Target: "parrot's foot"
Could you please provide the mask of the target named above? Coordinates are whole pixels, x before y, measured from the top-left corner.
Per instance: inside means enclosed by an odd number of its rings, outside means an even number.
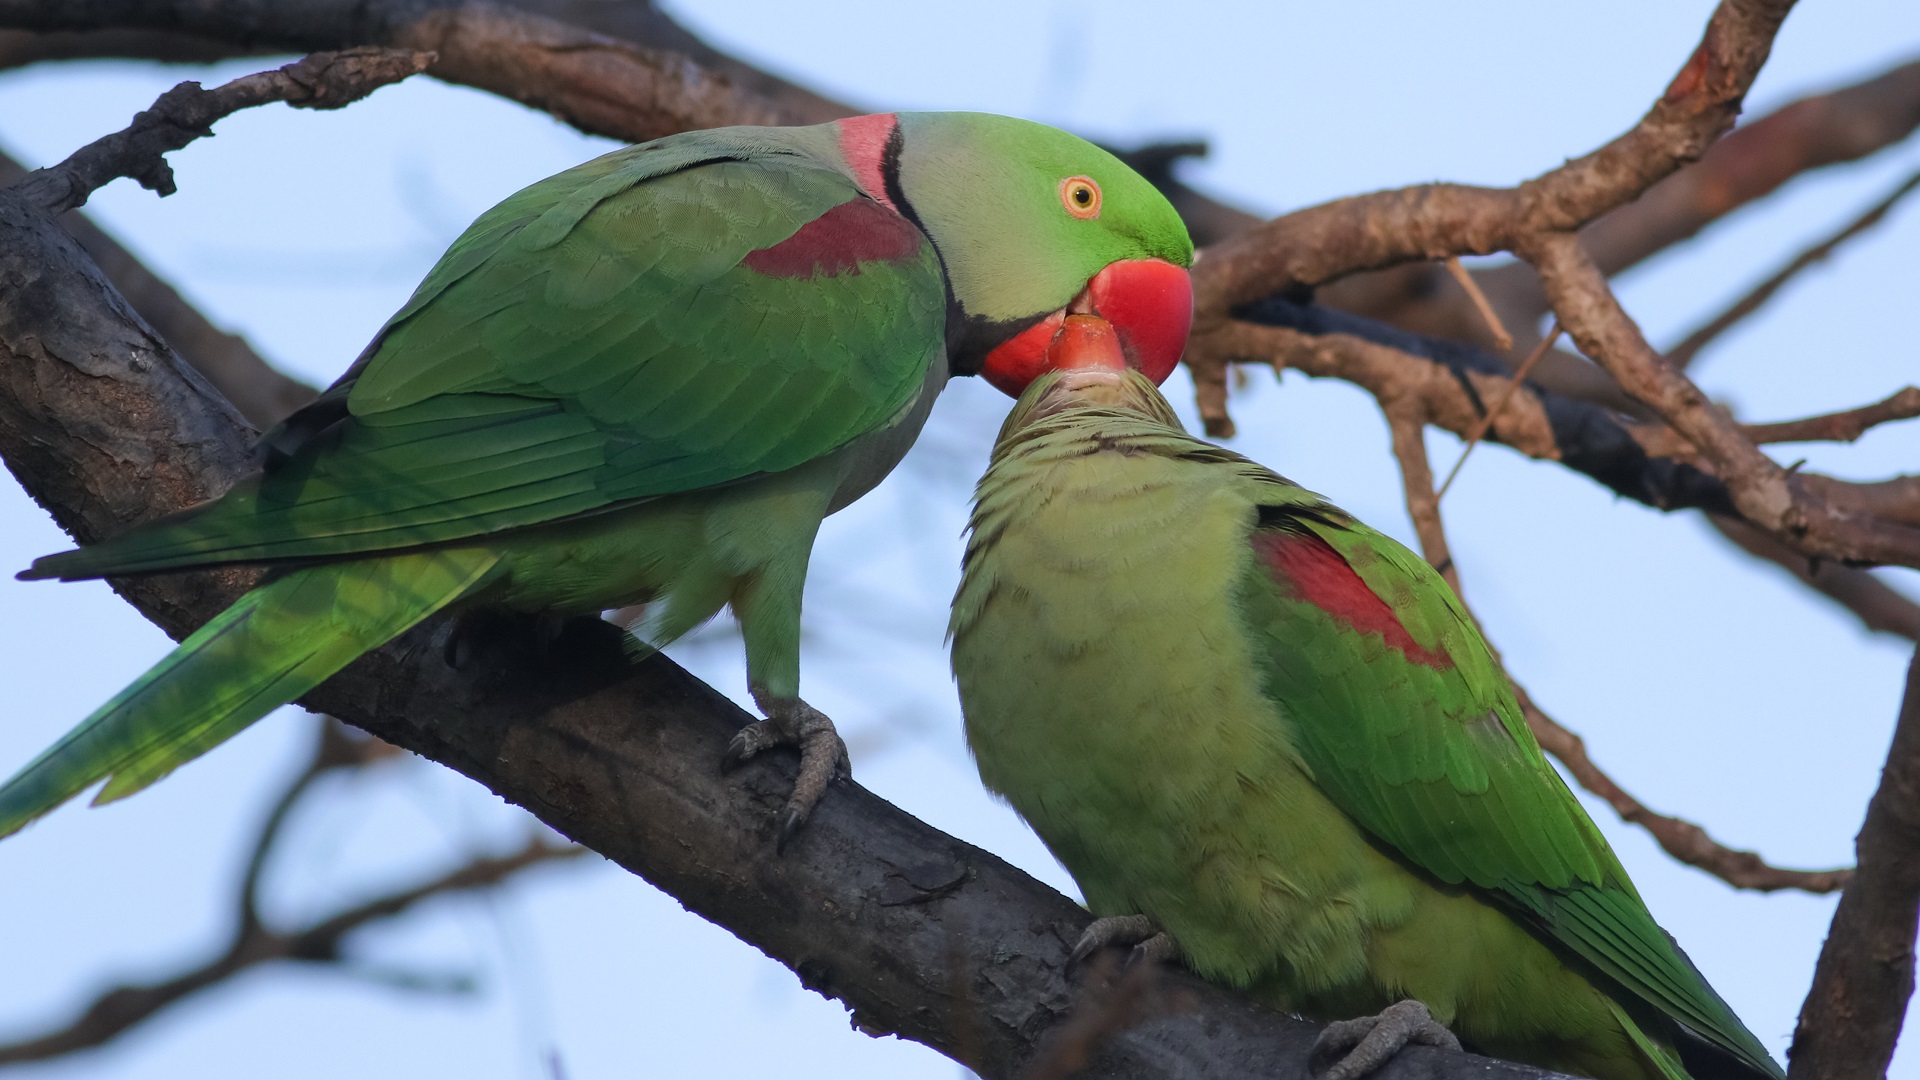
[[[1421,1044],[1459,1051],[1462,1047],[1451,1031],[1433,1019],[1426,1005],[1416,1000],[1406,999],[1391,1005],[1378,1015],[1331,1023],[1321,1033],[1309,1055],[1310,1072],[1332,1060],[1324,1072],[1314,1073],[1316,1080],[1356,1080],[1380,1068],[1406,1045]]]
[[[763,751],[782,746],[798,747],[801,757],[800,772],[781,819],[775,852],[781,853],[806,820],[834,777],[851,775],[848,753],[830,718],[797,698],[783,699],[772,697],[756,687],[752,694],[768,719],[747,725],[734,735],[722,760],[722,771],[729,771]]]
[[[1128,969],[1143,964],[1176,963],[1182,958],[1178,945],[1145,915],[1099,917],[1087,927],[1075,944],[1069,956],[1068,969],[1073,969],[1102,948],[1133,946],[1125,964]]]

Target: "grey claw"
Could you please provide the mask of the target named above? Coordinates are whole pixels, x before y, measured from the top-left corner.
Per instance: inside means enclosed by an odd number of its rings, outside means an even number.
[[[1406,1045],[1415,1043],[1459,1051],[1462,1047],[1451,1031],[1433,1019],[1426,1005],[1416,1000],[1408,999],[1393,1004],[1377,1015],[1329,1024],[1316,1041],[1309,1055],[1310,1073],[1320,1080],[1356,1080],[1380,1068]],[[1321,1072],[1314,1065],[1338,1057]]]
[[[1180,959],[1180,950],[1171,937],[1162,932],[1140,942],[1130,951],[1126,964],[1128,970],[1144,964],[1155,965],[1174,963]]]
[[[736,734],[730,741],[720,760],[720,774],[724,776],[730,774],[752,756],[741,734]]]
[[[776,855],[783,855],[785,850],[792,839],[800,830],[806,819],[806,815],[794,809],[788,809],[783,816],[776,842]]]
[[[1128,916],[1112,916],[1095,919],[1080,936],[1070,953],[1066,970],[1071,973],[1092,954],[1109,945],[1120,946],[1134,945],[1136,954],[1147,948],[1156,938],[1163,939],[1170,954],[1177,955],[1177,949],[1148,917],[1136,914]],[[1130,958],[1128,962],[1129,966],[1135,961]]]

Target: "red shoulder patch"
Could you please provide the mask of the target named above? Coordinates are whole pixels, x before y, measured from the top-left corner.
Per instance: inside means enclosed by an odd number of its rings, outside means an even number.
[[[867,198],[856,197],[822,214],[779,243],[747,253],[741,264],[764,275],[785,278],[858,274],[860,263],[871,261],[902,261],[917,254],[924,239],[917,228],[900,215]]]
[[[1380,633],[1386,644],[1403,653],[1409,660],[1437,670],[1446,671],[1455,666],[1447,653],[1427,649],[1416,642],[1386,603],[1370,589],[1339,553],[1318,535],[1265,529],[1255,532],[1251,543],[1271,578],[1283,588],[1361,633]]]

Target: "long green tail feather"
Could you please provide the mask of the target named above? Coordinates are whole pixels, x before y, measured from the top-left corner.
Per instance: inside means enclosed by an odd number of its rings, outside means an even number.
[[[480,549],[447,549],[311,567],[290,573],[244,595],[0,788],[0,837],[7,836],[104,778],[109,781],[94,800],[96,805],[131,795],[232,736],[277,707],[299,697],[360,656],[473,590],[497,566],[499,555]]]

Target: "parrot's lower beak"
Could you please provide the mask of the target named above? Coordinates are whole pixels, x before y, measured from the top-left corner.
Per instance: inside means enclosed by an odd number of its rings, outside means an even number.
[[[980,373],[996,387],[1016,398],[1034,378],[1055,365],[1049,360],[1050,348],[1069,316],[1097,316],[1112,325],[1127,366],[1140,371],[1157,385],[1165,380],[1180,360],[1192,322],[1192,289],[1187,271],[1161,259],[1119,260],[1105,267],[1066,305],[988,353]]]
[[[1067,315],[1048,347],[1045,356],[1049,369],[1058,373],[1029,414],[1030,419],[1037,419],[1077,404],[1124,405],[1132,396],[1127,386],[1131,364],[1124,352],[1116,327],[1099,316],[1075,313]]]

